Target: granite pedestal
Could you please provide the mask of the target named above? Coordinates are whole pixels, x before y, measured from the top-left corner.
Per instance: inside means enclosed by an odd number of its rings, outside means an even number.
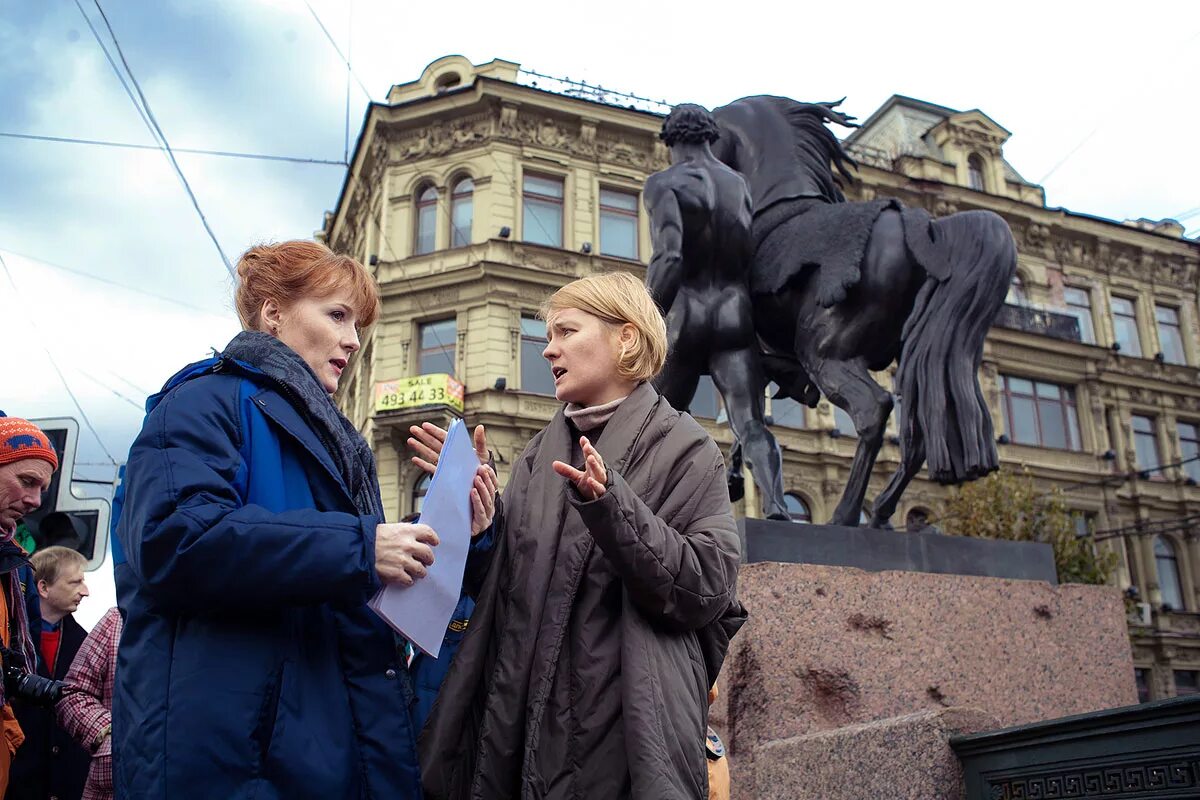
[[[734,798],[756,798],[756,752],[771,742],[952,707],[973,709],[1003,727],[1137,703],[1122,595],[1113,587],[1054,585],[1044,581],[892,570],[873,571],[825,564],[759,562],[746,564],[740,571],[738,592],[751,617],[731,646],[719,683],[721,691],[710,717],[723,734],[730,750]],[[879,536],[906,537],[906,532],[875,532]],[[851,748],[852,737],[840,740]],[[748,544],[753,557],[754,534]]]

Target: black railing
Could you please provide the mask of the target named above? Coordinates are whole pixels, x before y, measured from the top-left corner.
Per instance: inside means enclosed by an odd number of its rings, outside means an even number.
[[[1001,308],[994,322],[995,326],[1012,330],[1016,330],[1066,341],[1082,342],[1078,319],[1071,315],[1005,303]]]

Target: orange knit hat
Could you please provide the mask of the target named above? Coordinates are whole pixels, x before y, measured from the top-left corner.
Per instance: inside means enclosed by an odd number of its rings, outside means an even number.
[[[0,464],[5,464],[29,458],[46,460],[56,470],[59,465],[58,456],[45,433],[32,423],[24,419],[14,417],[0,416]]]

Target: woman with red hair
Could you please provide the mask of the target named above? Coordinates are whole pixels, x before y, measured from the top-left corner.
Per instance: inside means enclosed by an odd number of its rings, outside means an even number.
[[[330,399],[360,343],[360,330],[372,324],[381,309],[377,286],[361,264],[311,241],[254,246],[239,259],[236,307],[244,329],[219,356],[184,368],[148,404],[149,414],[129,454],[123,486],[114,503],[117,598],[125,618],[113,695],[113,777],[117,797],[419,798],[420,792],[405,645],[366,604],[383,583],[411,584],[425,575],[439,539],[423,524],[385,524],[374,459],[366,442]],[[474,534],[491,525],[496,479],[482,466],[472,490]]]

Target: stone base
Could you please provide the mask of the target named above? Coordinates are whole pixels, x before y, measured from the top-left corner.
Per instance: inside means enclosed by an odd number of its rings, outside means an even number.
[[[756,798],[756,750],[770,742],[883,719],[955,706],[981,710],[1004,727],[1136,703],[1137,699],[1122,596],[1116,588],[910,572],[866,572],[855,569],[804,564],[759,563],[741,567],[738,592],[751,617],[732,644],[719,682],[721,694],[711,710],[712,723],[728,744],[735,798]]]
[[[761,747],[755,757],[757,799],[769,800],[963,800],[963,770],[948,743],[951,736],[993,729],[999,724],[994,717],[971,709],[950,708],[930,711],[771,742]]]

